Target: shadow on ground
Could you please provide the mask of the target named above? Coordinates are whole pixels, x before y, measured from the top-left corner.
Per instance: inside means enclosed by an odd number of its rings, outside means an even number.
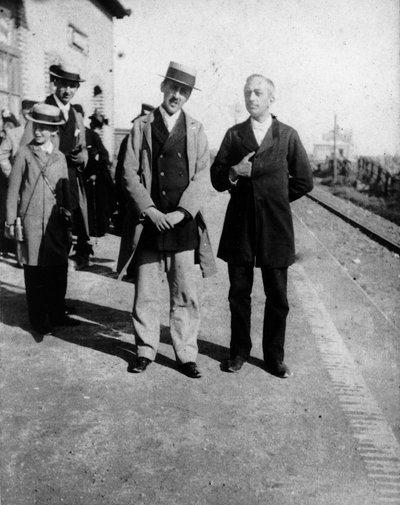
[[[75,307],[78,315],[82,320],[82,325],[75,327],[57,328],[54,333],[55,337],[72,344],[90,348],[96,351],[119,357],[128,363],[128,372],[131,371],[131,366],[136,354],[136,347],[133,343],[133,336],[131,336],[132,343],[124,340],[127,334],[132,335],[131,317],[129,312],[96,304],[86,301],[69,299],[68,304]],[[0,282],[0,295],[2,302],[0,321],[7,326],[20,328],[34,335],[30,330],[27,314],[25,293],[20,286]],[[200,334],[198,341],[199,353],[215,361],[222,362],[229,356],[229,348],[203,339]],[[176,370],[176,361],[158,352],[155,360],[157,364]],[[160,343],[172,345],[169,331],[169,327],[162,325],[160,332]],[[263,367],[263,362],[256,358],[250,357],[249,363],[259,367]]]

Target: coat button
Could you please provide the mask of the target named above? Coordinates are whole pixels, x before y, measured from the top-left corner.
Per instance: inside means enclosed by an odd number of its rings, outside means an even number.
[[[178,152],[177,155],[179,158],[182,158],[182,156],[180,152]]]
[[[162,153],[159,157],[161,160],[163,157]]]
[[[164,196],[166,195],[166,191],[164,190],[160,193]]]
[[[165,174],[166,173],[162,171],[161,173],[160,171],[160,176],[164,176]]]

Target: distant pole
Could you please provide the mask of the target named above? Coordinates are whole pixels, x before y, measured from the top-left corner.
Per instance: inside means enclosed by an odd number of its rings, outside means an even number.
[[[336,139],[337,121],[337,117],[335,113],[334,118],[333,138],[333,184],[336,184],[337,180],[337,170],[336,151]]]

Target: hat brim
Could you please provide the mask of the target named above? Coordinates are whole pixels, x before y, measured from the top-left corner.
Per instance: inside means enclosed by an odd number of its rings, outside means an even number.
[[[72,77],[71,79],[71,75],[67,76],[65,75],[61,75],[51,70],[48,73],[54,77],[65,80],[69,81],[78,82],[85,82],[85,80],[80,78],[81,77]]]
[[[59,121],[55,122],[48,121],[44,120],[40,120],[36,118],[32,117],[29,113],[27,115],[26,113],[26,118],[31,121],[37,123],[45,124],[48,125],[52,125],[57,126],[65,124],[66,121],[64,120]]]
[[[165,76],[160,74],[156,74],[166,79],[176,82],[185,86],[186,87],[200,91],[202,91],[202,90],[194,86],[193,87],[184,82],[177,79],[173,78],[169,76]]]

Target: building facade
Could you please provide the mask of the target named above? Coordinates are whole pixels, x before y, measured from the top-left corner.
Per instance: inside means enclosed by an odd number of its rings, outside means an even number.
[[[81,85],[73,101],[82,105],[86,117],[91,115],[95,108],[99,108],[109,119],[109,126],[104,128],[103,137],[104,143],[112,154],[114,148],[113,53],[113,18],[121,18],[131,13],[116,0],[0,0],[0,109],[7,108],[19,118],[21,99],[42,100],[53,91],[48,70],[51,64],[63,64],[78,71],[85,81]]]

